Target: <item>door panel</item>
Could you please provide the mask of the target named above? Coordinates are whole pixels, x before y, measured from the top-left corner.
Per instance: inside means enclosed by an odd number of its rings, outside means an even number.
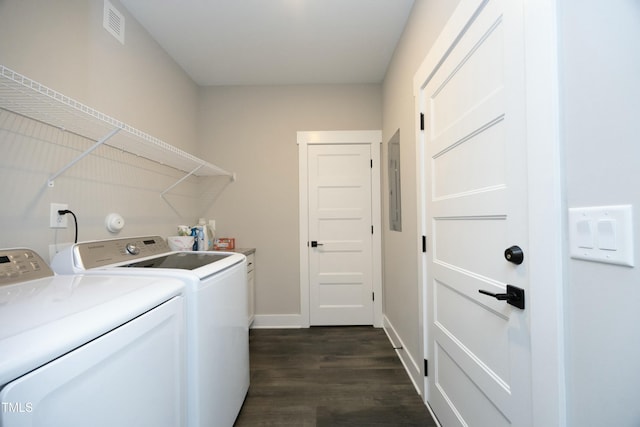
[[[435,321],[446,337],[458,340],[458,345],[463,346],[468,353],[474,355],[483,362],[485,370],[489,370],[504,383],[508,383],[509,378],[508,342],[507,335],[505,334],[508,317],[501,313],[492,312],[479,301],[468,298],[446,284],[439,282],[435,282],[436,292],[441,307],[447,306],[458,307],[465,312],[465,316],[461,316],[451,310],[438,310],[435,314]],[[466,320],[467,316],[478,320],[486,330],[481,333],[471,324]]]
[[[481,289],[494,293],[505,293],[507,283],[525,289],[525,302],[528,285],[527,264],[515,265],[504,260],[504,249],[517,244],[526,250],[528,232],[523,80],[524,68],[518,49],[522,50],[520,1],[490,0],[478,3],[464,0],[461,3],[476,3],[477,9],[465,26],[458,28],[459,34],[424,84],[419,96],[425,116],[424,153],[426,217],[432,247],[427,259],[427,293],[431,302],[428,325],[431,355],[435,373],[429,384],[429,404],[444,426],[531,426],[531,391],[528,313],[477,291]]]
[[[463,219],[439,219],[433,221],[433,234],[434,238],[433,253],[434,262],[463,273],[481,277],[485,280],[490,280],[489,278],[503,277],[511,266],[503,262],[487,262],[483,257],[477,255],[483,251],[493,254],[501,255],[505,247],[506,237],[506,218],[484,217],[475,218],[471,217]],[[475,236],[469,240],[468,236]]]
[[[373,323],[372,281],[371,194],[371,159],[370,146],[366,144],[330,145],[310,145],[308,149],[309,238],[318,242],[318,247],[309,247],[310,298],[310,325],[349,325]]]
[[[464,193],[479,192],[485,190],[490,190],[494,187],[501,185],[505,182],[505,167],[504,126],[500,123],[495,123],[485,129],[481,133],[477,133],[469,138],[463,140],[455,146],[445,152],[435,155],[433,161],[433,189],[434,199],[438,199],[450,197]],[[464,160],[475,159],[472,163]],[[457,179],[446,179],[453,176]]]
[[[468,398],[464,401],[457,401],[455,406],[458,418],[466,420],[483,420],[478,423],[472,421],[467,424],[471,426],[477,426],[506,427],[511,425],[508,420],[492,402],[488,397],[483,389],[476,382],[472,381],[463,368],[458,364],[456,355],[451,355],[438,345],[435,354],[436,360],[439,366],[436,380],[441,393],[448,400],[452,400],[464,393]],[[443,423],[443,427],[452,425]],[[436,413],[442,422],[441,417]]]

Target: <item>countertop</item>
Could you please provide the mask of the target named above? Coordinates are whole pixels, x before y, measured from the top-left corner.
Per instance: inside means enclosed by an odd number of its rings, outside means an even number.
[[[244,254],[245,256],[249,256],[251,254],[255,253],[256,249],[254,248],[237,248],[233,249],[215,250],[213,251],[228,252],[234,252]]]

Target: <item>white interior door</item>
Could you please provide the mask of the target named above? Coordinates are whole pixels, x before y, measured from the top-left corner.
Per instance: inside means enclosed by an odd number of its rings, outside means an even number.
[[[310,325],[373,325],[372,235],[371,149],[369,144],[354,144],[338,145],[329,144],[325,145],[312,145],[308,147],[309,238]]]
[[[429,350],[428,402],[443,426],[532,426],[531,403],[531,358],[529,322],[526,297],[528,290],[527,252],[528,242],[525,104],[521,2],[514,0],[463,0],[436,45],[439,53],[426,59],[418,101],[424,114],[424,156],[426,215],[426,233],[429,239],[426,280]],[[478,291],[483,290],[495,294],[507,294],[508,284],[524,290],[524,310]],[[524,250],[524,263],[516,264],[506,259],[504,250],[516,244]]]

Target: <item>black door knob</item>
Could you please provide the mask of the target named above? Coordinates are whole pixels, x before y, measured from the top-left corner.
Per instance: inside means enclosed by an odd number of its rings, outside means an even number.
[[[506,260],[515,264],[518,265],[522,263],[524,259],[524,254],[522,250],[519,246],[513,246],[511,247],[506,249],[504,253],[504,256]]]

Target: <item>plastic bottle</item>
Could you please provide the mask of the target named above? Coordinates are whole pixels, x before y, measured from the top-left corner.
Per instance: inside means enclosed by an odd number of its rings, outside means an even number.
[[[197,226],[195,227],[198,229],[197,240],[198,241],[197,248],[198,251],[205,251],[209,250],[209,237],[208,228],[206,224],[206,220],[204,218],[200,218]]]
[[[194,238],[194,241],[192,249],[193,251],[197,251],[198,249],[198,231],[197,226],[193,226],[195,227],[191,227],[191,234]]]
[[[209,233],[209,250],[213,250],[215,242],[216,226],[215,220],[209,220],[208,226],[207,226]]]

